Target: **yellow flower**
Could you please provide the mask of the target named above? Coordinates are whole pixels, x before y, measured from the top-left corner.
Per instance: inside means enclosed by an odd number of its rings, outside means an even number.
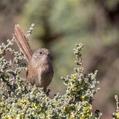
[[[33,103],[32,106],[33,108],[37,109],[39,107],[35,104],[37,103]]]
[[[12,117],[14,116],[9,116],[11,115],[7,116],[6,115],[5,119],[16,119]]]
[[[25,99],[19,99],[18,101],[18,105],[22,107],[23,109],[26,105],[27,107],[30,102],[28,101],[30,100],[28,100],[24,98]]]
[[[116,119],[119,119],[119,112],[117,112],[115,113]]]
[[[72,79],[76,80],[77,78],[77,74],[72,74],[71,77]]]

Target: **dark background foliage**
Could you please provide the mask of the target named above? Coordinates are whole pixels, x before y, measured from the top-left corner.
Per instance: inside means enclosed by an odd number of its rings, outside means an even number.
[[[55,74],[54,79],[50,87],[52,91],[64,93],[65,89],[61,80],[60,81],[60,76],[64,76],[68,73],[70,73],[73,66],[73,57],[71,52],[74,45],[77,41],[83,42],[85,46],[83,54],[84,54],[83,59],[84,59],[83,63],[85,67],[85,72],[91,72],[98,68],[99,71],[98,78],[101,82],[100,86],[101,90],[96,95],[94,103],[94,107],[99,108],[104,114],[102,119],[110,119],[109,117],[113,111],[114,107],[113,106],[113,96],[115,93],[119,94],[119,90],[118,86],[119,82],[118,76],[119,78],[119,0],[56,0],[28,0],[24,2],[24,0],[1,0],[0,3],[0,43],[11,37],[11,33],[13,32],[13,28],[15,23],[19,23],[24,28],[29,27],[31,23],[37,24],[34,30],[32,39],[34,39],[30,41],[33,50],[39,47],[45,47],[49,48],[52,52],[54,60]]]

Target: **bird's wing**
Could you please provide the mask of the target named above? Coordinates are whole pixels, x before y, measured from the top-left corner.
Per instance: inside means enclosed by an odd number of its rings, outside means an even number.
[[[30,65],[28,65],[26,75],[26,79],[33,84],[35,84],[37,79],[38,79],[38,74],[37,69],[33,67]]]

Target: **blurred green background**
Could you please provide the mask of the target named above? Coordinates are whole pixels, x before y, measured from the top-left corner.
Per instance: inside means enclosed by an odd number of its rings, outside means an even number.
[[[73,71],[73,48],[75,44],[80,42],[84,44],[84,48],[82,52],[83,54],[83,62],[85,69],[85,73],[91,72],[97,69],[99,70],[98,76],[98,80],[100,80],[100,84],[101,90],[96,94],[94,102],[94,108],[100,109],[103,113],[103,119],[110,119],[112,113],[114,109],[115,104],[114,103],[114,94],[119,94],[119,0],[25,0],[27,1],[21,0],[1,0],[0,3],[0,44],[7,39],[12,37],[13,29],[16,23],[20,24],[25,31],[29,27],[32,22],[35,26],[32,37],[31,36],[30,44],[33,50],[37,49],[39,47],[45,47],[51,50],[53,56],[53,60],[55,71],[54,78],[50,87],[51,91],[54,93],[58,92],[63,93],[65,92],[65,87],[60,77],[69,74]]]

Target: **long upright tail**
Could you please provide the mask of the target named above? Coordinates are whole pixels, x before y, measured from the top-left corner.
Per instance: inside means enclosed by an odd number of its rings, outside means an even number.
[[[16,26],[15,24],[14,33],[15,40],[18,46],[26,58],[27,61],[29,62],[31,59],[33,53],[28,42],[28,39],[18,24]]]

